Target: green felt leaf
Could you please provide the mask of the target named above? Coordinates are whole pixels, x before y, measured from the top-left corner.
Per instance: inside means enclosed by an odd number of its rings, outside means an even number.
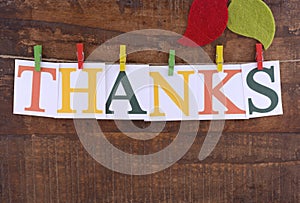
[[[256,39],[263,44],[265,49],[268,49],[272,43],[275,35],[275,21],[272,12],[268,6],[261,0],[232,0],[229,6],[229,16],[228,27],[231,31],[240,35]]]

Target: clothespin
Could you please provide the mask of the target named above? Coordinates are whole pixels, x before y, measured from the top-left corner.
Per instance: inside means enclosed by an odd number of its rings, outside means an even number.
[[[35,46],[34,47],[34,53],[35,67],[35,71],[36,71],[40,72],[41,70],[42,53],[42,47],[41,45],[37,45]]]
[[[121,45],[120,48],[120,71],[124,71],[122,72],[126,71],[126,56],[127,58],[126,51],[126,45]]]
[[[264,59],[263,54],[263,48],[261,43],[257,43],[256,46],[256,58],[258,69],[259,70],[263,70],[263,63]]]
[[[175,50],[170,50],[169,59],[169,70],[168,74],[169,76],[173,76],[174,74],[175,59]]]
[[[216,49],[216,60],[217,68],[218,72],[222,72],[223,70],[223,65],[224,61],[223,54],[223,45],[218,45]]]
[[[84,47],[83,43],[78,43],[77,46],[77,55],[78,65],[78,69],[83,69],[84,57]]]

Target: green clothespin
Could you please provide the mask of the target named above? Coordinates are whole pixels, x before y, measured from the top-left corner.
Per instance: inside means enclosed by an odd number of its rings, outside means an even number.
[[[169,71],[168,75],[171,76],[175,75],[174,74],[175,59],[175,50],[170,50],[169,61]]]
[[[38,45],[34,46],[34,53],[35,67],[35,71],[41,72],[39,71],[41,71],[41,67],[42,53],[42,47],[41,45]]]

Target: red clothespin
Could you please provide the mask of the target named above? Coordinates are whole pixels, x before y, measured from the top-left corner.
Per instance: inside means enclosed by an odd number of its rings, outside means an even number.
[[[263,47],[261,43],[257,43],[256,46],[256,59],[258,67],[258,70],[263,70],[263,63],[264,59],[263,54]]]
[[[78,43],[77,46],[77,53],[78,65],[78,69],[83,69],[84,57],[84,50],[83,52],[84,48],[84,45],[82,43]]]

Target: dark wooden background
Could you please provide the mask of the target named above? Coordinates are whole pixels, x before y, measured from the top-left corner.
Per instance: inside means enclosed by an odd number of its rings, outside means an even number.
[[[266,60],[282,60],[281,66],[284,115],[280,116],[241,121],[227,121],[221,140],[209,158],[201,163],[197,158],[210,122],[201,122],[196,141],[190,150],[177,164],[166,170],[156,174],[145,176],[131,176],[115,173],[102,166],[92,159],[82,146],[76,134],[72,120],[60,120],[12,115],[13,95],[14,57],[32,57],[34,44],[43,44],[43,57],[47,59],[76,60],[75,44],[80,41],[85,43],[87,55],[107,40],[126,32],[139,29],[154,28],[169,30],[183,35],[187,22],[187,17],[192,0],[98,0],[0,0],[0,6],[0,171],[0,202],[176,202],[300,202],[300,129],[299,125],[300,87],[300,61],[294,61],[300,58],[300,15],[299,0],[265,0],[273,11],[277,25],[276,37],[272,46],[265,54]],[[180,126],[180,122],[168,122],[163,132],[159,137],[148,142],[141,143],[127,139],[118,129],[112,121],[101,121],[101,125],[112,143],[124,150],[143,154],[159,150],[172,141]],[[248,62],[254,60],[256,41],[236,35],[227,30],[216,42],[203,47],[213,60],[216,45],[221,42],[225,47],[225,62]],[[131,54],[128,59],[130,63],[166,63],[169,55],[155,52]],[[143,122],[134,122],[142,128],[148,125]]]

